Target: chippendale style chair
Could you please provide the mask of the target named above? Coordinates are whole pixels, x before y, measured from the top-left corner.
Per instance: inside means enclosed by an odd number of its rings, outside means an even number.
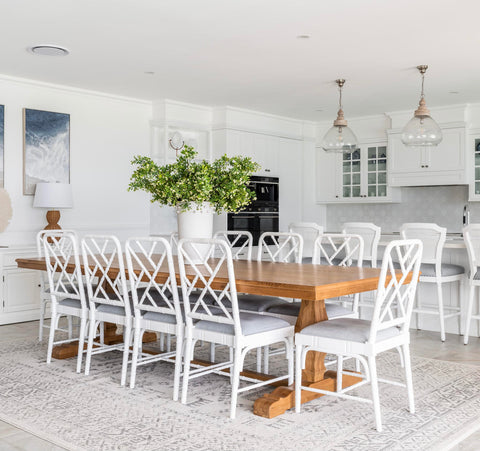
[[[183,384],[181,401],[184,405],[187,401],[187,393],[190,379],[212,373],[229,376],[231,380],[231,401],[230,418],[235,418],[237,399],[239,393],[281,380],[288,379],[289,384],[293,382],[293,342],[294,326],[280,318],[239,311],[232,254],[229,246],[222,240],[197,239],[193,240],[181,239],[178,248],[178,255],[186,322]],[[251,350],[283,341],[287,350],[288,374],[239,388],[240,376],[246,354]],[[226,362],[217,363],[210,366],[192,369],[191,364],[194,354],[195,343],[200,340],[225,345],[231,348],[230,359]],[[212,261],[205,257],[200,263],[193,255],[197,246],[211,245],[214,253],[218,258]],[[215,290],[211,287],[218,273],[226,281],[226,285]],[[196,285],[200,290],[191,301],[190,297]],[[230,368],[230,374],[220,371]]]
[[[295,407],[298,414],[301,409],[301,390],[305,390],[346,399],[355,399],[373,404],[376,427],[380,433],[382,428],[378,381],[395,385],[401,385],[407,387],[409,409],[412,414],[415,410],[409,344],[410,340],[409,328],[421,262],[422,244],[421,240],[397,240],[390,243],[386,248],[380,274],[372,320],[371,321],[354,318],[340,318],[316,323],[308,326],[295,335],[296,355],[295,380]],[[311,350],[337,355],[337,382],[336,393],[302,385],[302,370],[305,366],[306,353]],[[377,378],[376,357],[379,353],[400,347],[403,354],[406,384]],[[353,357],[362,364],[364,370],[363,374],[353,373],[343,368],[343,357]],[[363,398],[347,394],[352,390],[370,382],[372,393],[372,399]],[[343,373],[360,377],[362,381],[343,389],[342,378]],[[399,264],[394,265],[393,256]]]
[[[475,293],[477,288],[480,287],[480,224],[470,224],[463,229],[463,234],[469,258],[469,275],[468,279],[469,285],[469,289],[467,309],[464,337],[464,344],[468,345],[470,331],[472,320],[480,321],[480,314],[478,301],[476,302],[477,306],[477,314],[473,314],[473,307],[475,300]]]

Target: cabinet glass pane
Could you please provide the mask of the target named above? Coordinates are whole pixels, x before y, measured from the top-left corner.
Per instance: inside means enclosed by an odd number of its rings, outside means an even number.
[[[359,161],[356,161],[352,162],[352,172],[360,172],[360,163]]]
[[[480,167],[476,167],[475,170],[475,180],[480,180]]]
[[[346,161],[350,161],[351,159],[351,155],[350,153],[347,153],[343,154],[343,160]]]
[[[386,184],[387,180],[387,176],[386,172],[379,172],[378,175],[378,183],[381,184]]]
[[[386,197],[387,188],[386,185],[378,185],[378,196],[381,197]]]
[[[344,174],[343,177],[343,183],[344,187],[346,185],[351,185],[351,178],[350,174]]]
[[[374,185],[369,185],[368,188],[368,197],[375,197],[376,195],[376,186]]]
[[[354,173],[352,176],[352,184],[355,185],[360,185],[360,174],[358,173]]]
[[[381,171],[386,171],[386,160],[384,159],[382,160],[378,160],[378,170]]]
[[[352,189],[352,197],[360,197],[360,186],[353,186]]]
[[[351,197],[351,188],[349,187],[343,187],[343,197]]]
[[[475,164],[476,166],[480,166],[480,153],[475,153]]]
[[[371,172],[375,172],[377,168],[377,164],[376,160],[370,160],[372,161],[368,161],[368,171]]]
[[[386,159],[387,155],[386,154],[386,146],[382,146],[378,147],[378,158],[381,158]]]
[[[375,159],[377,156],[377,149],[374,147],[369,147],[368,150],[368,159]]]
[[[374,184],[376,184],[376,173],[374,172],[370,173],[368,173],[368,183],[369,185]]]
[[[356,149],[352,154],[352,161],[355,160],[360,160],[360,149]]]
[[[343,172],[346,173],[350,173],[351,171],[351,163],[347,162],[346,164],[344,161],[343,166]]]
[[[480,194],[480,182],[475,182],[475,194]]]

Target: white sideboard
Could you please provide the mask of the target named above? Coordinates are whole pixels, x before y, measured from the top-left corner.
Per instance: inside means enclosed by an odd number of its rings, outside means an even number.
[[[1,287],[0,294],[1,298],[0,307],[0,325],[35,320],[39,319],[40,305],[40,278],[38,271],[22,269],[18,268],[15,259],[22,257],[36,257],[37,253],[35,246],[15,246],[0,248],[0,267]]]

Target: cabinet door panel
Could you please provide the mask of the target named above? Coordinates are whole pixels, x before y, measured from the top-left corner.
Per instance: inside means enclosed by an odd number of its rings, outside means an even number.
[[[435,148],[428,149],[426,153],[427,155],[427,161],[428,169],[435,171],[439,171],[460,170],[464,168],[463,138],[461,134],[456,131],[444,130],[442,142]]]
[[[339,197],[338,189],[342,186],[337,181],[337,176],[341,172],[336,168],[343,163],[339,158],[338,154],[325,152],[322,148],[315,148],[316,158],[316,186],[317,202],[331,202],[338,201]]]
[[[424,171],[422,159],[423,157],[422,150],[408,147],[404,145],[401,141],[400,135],[391,135],[389,138],[389,154],[391,163],[390,167],[391,173],[414,172],[419,172]]]
[[[4,312],[7,313],[17,312],[39,308],[40,300],[39,275],[37,271],[29,271],[17,269],[13,269],[9,270],[4,270],[4,277]]]

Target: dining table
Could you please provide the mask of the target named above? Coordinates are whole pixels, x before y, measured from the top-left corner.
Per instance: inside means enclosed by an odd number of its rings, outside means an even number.
[[[237,292],[259,295],[274,296],[302,300],[295,326],[295,333],[314,323],[328,320],[325,305],[325,299],[332,299],[357,293],[377,290],[381,270],[377,268],[343,267],[295,263],[281,263],[235,260],[233,264],[234,268]],[[294,386],[287,386],[285,381],[284,385],[277,383],[273,391],[263,395],[254,402],[253,414],[267,418],[272,418],[282,414],[287,410],[295,406]],[[329,391],[336,391],[336,371],[327,371],[325,364],[325,354],[317,351],[308,351],[306,358],[305,370],[303,370],[302,385]],[[43,258],[20,258],[16,260],[18,268],[45,271],[47,267]],[[228,282],[227,269],[222,267],[215,276],[212,288],[222,290]],[[166,262],[158,272],[156,279],[160,284],[167,280],[169,274]],[[324,395],[308,391],[302,391],[302,404]],[[350,386],[359,381],[359,377],[352,375],[343,375],[343,387]],[[264,380],[273,379],[274,376],[248,371],[246,376]],[[118,265],[112,264],[110,271],[113,276],[119,271]],[[194,277],[194,270],[187,267],[187,276]],[[178,282],[180,281],[178,273],[178,260],[174,257]],[[66,269],[73,272],[74,268],[73,264]],[[134,270],[140,272],[140,267],[135,265]],[[410,283],[411,279],[406,278],[405,283]],[[215,264],[214,258],[210,264]]]

